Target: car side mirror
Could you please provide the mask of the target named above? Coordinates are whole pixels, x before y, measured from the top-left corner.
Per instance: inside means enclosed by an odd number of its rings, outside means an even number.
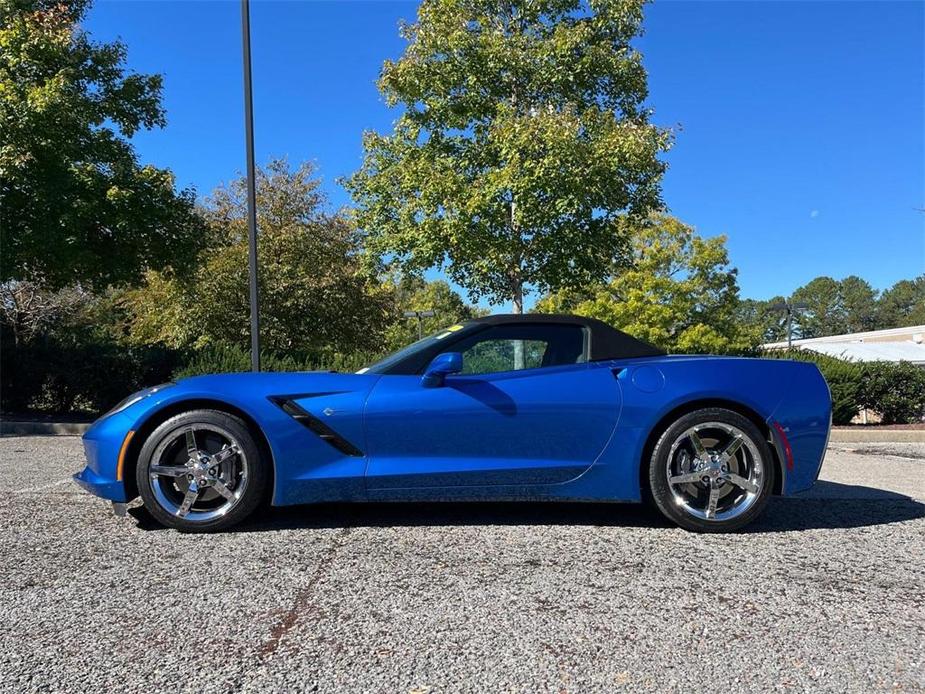
[[[438,387],[443,385],[446,376],[451,374],[460,373],[463,368],[463,361],[462,354],[458,352],[448,352],[437,355],[431,362],[426,369],[422,378],[422,385],[425,387]]]

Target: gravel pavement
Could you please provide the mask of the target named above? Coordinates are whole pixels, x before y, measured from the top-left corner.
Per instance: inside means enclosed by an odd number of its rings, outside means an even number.
[[[765,515],[745,533],[728,536],[694,535],[672,527],[644,507],[620,505],[487,504],[326,506],[273,510],[234,533],[199,536],[161,530],[137,507],[129,518],[114,518],[107,504],[81,491],[68,478],[83,465],[79,439],[70,437],[0,438],[0,692],[224,691],[421,692],[922,691],[925,682],[925,444],[839,444],[830,450],[817,487],[798,498],[773,500]]]

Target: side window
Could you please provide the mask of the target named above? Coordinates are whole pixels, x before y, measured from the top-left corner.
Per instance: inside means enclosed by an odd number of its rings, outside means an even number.
[[[454,346],[454,350],[463,353],[463,374],[482,374],[581,363],[587,360],[587,352],[585,331],[581,326],[571,325],[526,324],[513,326],[501,326],[484,331]]]
[[[519,368],[536,368],[543,365],[543,357],[547,348],[547,343],[536,340],[492,339],[479,342],[463,352],[463,374],[476,374],[515,370]],[[516,353],[521,349],[521,366],[516,365],[518,360]]]

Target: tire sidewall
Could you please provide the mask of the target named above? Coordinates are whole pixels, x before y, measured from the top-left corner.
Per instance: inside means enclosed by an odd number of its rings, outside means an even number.
[[[670,520],[683,528],[698,532],[727,532],[739,529],[748,524],[763,512],[773,492],[777,469],[769,445],[756,425],[748,418],[736,412],[723,408],[704,408],[689,413],[674,421],[661,435],[655,445],[649,461],[648,478],[652,499],[659,511]],[[665,472],[672,443],[687,430],[695,425],[714,421],[733,425],[745,433],[758,450],[765,473],[761,489],[755,502],[746,512],[735,518],[722,521],[709,521],[691,516],[676,505]]]
[[[214,410],[194,410],[174,416],[159,425],[146,439],[139,454],[136,465],[136,479],[139,493],[147,510],[157,521],[166,526],[188,532],[212,532],[224,530],[242,521],[254,511],[263,499],[268,477],[265,462],[251,432],[242,420],[227,413]],[[197,522],[177,517],[161,507],[154,494],[148,470],[152,456],[157,448],[166,438],[175,436],[177,431],[194,424],[210,424],[226,430],[240,445],[248,462],[248,483],[239,502],[224,516],[204,522]]]

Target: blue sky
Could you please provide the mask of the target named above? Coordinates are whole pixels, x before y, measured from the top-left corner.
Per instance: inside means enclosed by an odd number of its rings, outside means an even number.
[[[664,184],[664,198],[673,213],[706,235],[726,234],[732,263],[738,268],[743,297],[764,298],[788,292],[818,275],[861,275],[879,289],[925,272],[925,213],[925,166],[925,2],[782,1],[692,2],[676,0],[652,3],[646,11],[646,34],[639,42],[650,77],[650,101],[657,124],[679,128]],[[417,4],[412,2],[284,2],[256,0],[251,7],[254,61],[256,150],[258,163],[282,154],[294,162],[311,158],[318,166],[333,205],[340,206],[350,201],[335,179],[354,171],[360,163],[362,130],[388,131],[396,115],[386,108],[374,85],[384,59],[401,55],[404,44],[397,34],[399,19],[413,20]],[[131,69],[164,74],[168,127],[134,138],[142,160],[173,169],[181,186],[194,186],[201,196],[244,169],[239,3],[226,1],[164,2],[97,0],[85,26],[100,41],[120,37],[128,44]]]

